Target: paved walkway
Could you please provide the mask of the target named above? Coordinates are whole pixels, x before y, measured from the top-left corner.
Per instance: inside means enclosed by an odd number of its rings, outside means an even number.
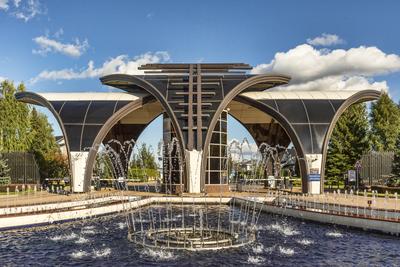
[[[104,197],[114,195],[151,196],[163,196],[165,194],[144,192],[126,191],[122,192],[114,189],[104,189],[106,190],[96,191],[90,193],[65,195],[52,194],[47,192],[25,193],[21,193],[17,195],[0,195],[0,208],[15,206],[33,205],[38,204],[83,200],[94,198]],[[400,210],[400,201],[393,198],[387,199],[382,197],[376,198],[352,195],[338,194],[335,195],[331,193],[322,195],[306,196],[285,193],[285,197],[293,198],[305,201],[323,203],[334,205],[343,205],[363,207],[368,207],[370,206],[375,209],[379,209]],[[278,196],[277,191],[262,192],[229,192],[206,194],[208,196],[212,196],[216,197],[220,196],[225,197],[245,197],[252,196],[256,197],[271,196]],[[204,196],[205,194],[184,194],[182,195],[188,197],[193,196]],[[371,200],[371,204],[367,203]]]

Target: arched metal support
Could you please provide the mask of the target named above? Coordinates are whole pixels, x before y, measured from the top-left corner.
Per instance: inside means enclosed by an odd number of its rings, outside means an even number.
[[[69,171],[71,176],[73,175],[72,167],[72,163],[70,149],[68,139],[68,137],[61,118],[58,113],[54,108],[51,103],[40,95],[36,93],[30,92],[19,92],[15,94],[15,98],[19,101],[31,104],[42,106],[48,109],[53,115],[56,119],[60,127],[60,128],[65,140],[66,152],[67,152],[68,162]],[[71,191],[73,187],[73,184],[71,184]],[[71,183],[73,183],[73,179],[71,179]]]
[[[281,75],[271,75],[266,74],[254,76],[243,81],[237,85],[231,90],[225,96],[223,100],[218,107],[218,108],[212,118],[206,134],[206,137],[203,146],[202,158],[201,167],[201,187],[204,191],[205,178],[205,174],[207,166],[207,159],[209,147],[211,140],[213,130],[215,127],[219,117],[226,108],[231,101],[242,92],[252,86],[263,83],[270,83],[274,85],[281,85],[286,84],[290,81],[290,77]]]
[[[185,148],[186,146],[181,129],[179,126],[177,119],[167,100],[157,88],[153,85],[147,81],[143,79],[136,76],[124,74],[114,74],[106,76],[99,78],[103,84],[123,89],[129,92],[137,92],[137,87],[143,90],[151,95],[158,101],[159,101],[164,110],[168,115],[175,130],[181,151],[181,155],[185,156]],[[184,169],[185,177],[188,177],[188,172],[185,164]],[[185,185],[187,183],[184,181]]]
[[[324,189],[325,169],[327,154],[328,147],[331,136],[338,120],[345,110],[352,105],[357,103],[375,100],[379,99],[382,95],[382,91],[374,90],[364,90],[354,94],[343,102],[342,104],[336,112],[330,124],[327,132],[325,136],[322,149],[321,176],[320,189],[323,193]]]
[[[90,190],[90,186],[93,172],[93,168],[95,163],[97,153],[100,145],[108,133],[116,123],[126,116],[130,113],[142,107],[143,105],[143,99],[138,99],[127,104],[112,115],[104,124],[96,136],[94,140],[91,148],[89,151],[88,157],[86,163],[85,173],[84,180],[84,189],[86,192]]]
[[[300,173],[302,180],[302,192],[308,192],[308,185],[307,181],[308,171],[308,167],[303,147],[301,141],[293,128],[290,124],[287,119],[274,109],[263,103],[244,96],[239,95],[234,100],[250,106],[256,108],[270,116],[279,123],[289,137],[292,142],[297,154],[300,171]]]

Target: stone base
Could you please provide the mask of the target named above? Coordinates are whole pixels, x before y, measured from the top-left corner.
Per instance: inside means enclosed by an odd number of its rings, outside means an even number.
[[[221,184],[223,185],[217,184],[206,184],[204,188],[204,192],[207,193],[220,193],[229,192],[229,185],[227,184]]]

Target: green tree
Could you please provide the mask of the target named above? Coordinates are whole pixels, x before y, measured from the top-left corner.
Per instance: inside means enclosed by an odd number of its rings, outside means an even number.
[[[368,115],[366,106],[363,102],[362,104],[355,104],[349,107],[342,115],[337,122],[334,129],[329,143],[328,150],[326,168],[326,175],[328,179],[335,180],[341,179],[346,171],[354,168],[356,161],[360,159],[362,155],[370,149],[369,130]]]
[[[396,142],[396,148],[395,150],[394,159],[392,163],[392,173],[398,177],[400,177],[400,135],[399,135]]]
[[[16,100],[14,96],[15,92],[22,92],[26,90],[23,84],[21,84],[16,88],[12,82],[8,81],[3,81],[0,85],[0,91],[3,97],[0,101],[0,151],[4,152],[23,151],[27,151],[31,144],[32,138],[30,120],[30,110],[27,105]]]
[[[400,112],[398,107],[389,96],[388,94],[383,94],[378,101],[372,103],[371,110],[371,136],[373,144],[373,149],[376,151],[394,151],[396,147],[396,141],[400,132]]]
[[[4,158],[3,157],[1,153],[0,155],[0,178],[8,177],[8,176],[10,169],[8,167],[7,160]]]
[[[32,138],[31,145],[29,151],[35,154],[35,157],[39,165],[42,178],[58,178],[66,176],[68,174],[68,170],[67,159],[62,155],[56,142],[55,138],[53,134],[53,130],[47,118],[44,114],[40,113],[33,107],[30,118],[31,120],[31,130]]]
[[[157,169],[157,165],[155,157],[152,151],[151,146],[147,146],[146,144],[142,144],[137,153],[133,155],[132,161],[131,161],[128,173],[128,177],[133,179],[137,179],[143,181],[147,181],[149,177],[157,177],[159,174]]]

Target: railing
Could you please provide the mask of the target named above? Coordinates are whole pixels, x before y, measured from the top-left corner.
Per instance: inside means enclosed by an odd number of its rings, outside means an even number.
[[[337,192],[318,195],[292,194],[280,191],[271,191],[267,194],[275,198],[273,205],[286,209],[297,209],[306,211],[322,213],[330,215],[336,215],[370,219],[391,221],[400,222],[400,212],[397,194],[391,197],[387,194],[385,198],[377,198],[374,192],[372,197],[368,197],[366,194],[362,196],[355,194],[350,194],[345,191],[341,193],[339,189]]]

